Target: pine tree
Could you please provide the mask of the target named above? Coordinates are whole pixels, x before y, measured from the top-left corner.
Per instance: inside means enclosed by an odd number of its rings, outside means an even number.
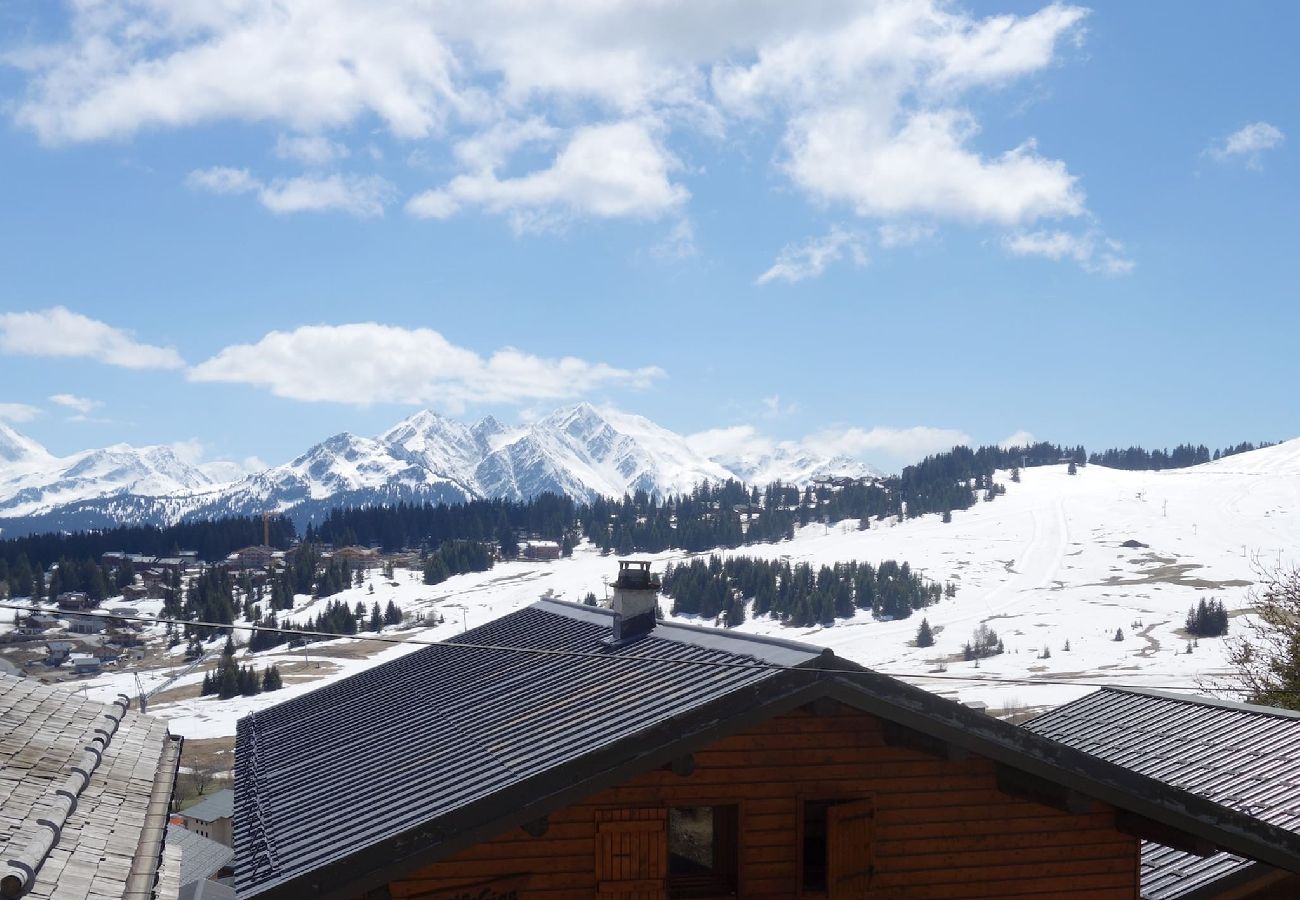
[[[1117,628],[1115,635],[1113,639],[1116,642],[1121,642],[1125,639],[1124,634],[1122,628]]]
[[[378,603],[374,602],[371,609],[368,626],[368,631],[377,632],[381,631],[384,626],[384,621]]]
[[[915,641],[917,647],[923,648],[933,646],[934,642],[934,637],[927,618],[923,618],[916,634]]]

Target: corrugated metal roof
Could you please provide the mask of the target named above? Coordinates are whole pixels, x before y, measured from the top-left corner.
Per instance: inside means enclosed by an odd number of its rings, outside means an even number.
[[[1031,720],[1024,728],[1291,831],[1300,833],[1300,714],[1271,708],[1156,692],[1104,689]],[[1203,857],[1147,841],[1143,848],[1142,896],[1151,900],[1173,900],[1190,894],[1215,881],[1237,874],[1256,863],[1226,852]]]
[[[208,878],[230,864],[234,856],[233,849],[180,826],[168,824],[167,829],[167,847],[176,849],[180,854],[179,886],[183,887]]]
[[[206,822],[213,822],[219,819],[232,817],[234,806],[234,790],[226,788],[205,796],[200,800],[178,813],[187,817]]]
[[[386,838],[438,819],[573,759],[576,747],[586,753],[641,733],[780,673],[774,669],[681,665],[689,661],[802,665],[819,657],[820,649],[788,642],[664,624],[644,638],[612,650],[605,646],[613,614],[603,610],[545,601],[465,633],[459,642],[600,654],[582,658],[434,645],[240,720],[238,731],[235,832],[240,896],[251,897]],[[650,656],[662,661],[629,661]]]

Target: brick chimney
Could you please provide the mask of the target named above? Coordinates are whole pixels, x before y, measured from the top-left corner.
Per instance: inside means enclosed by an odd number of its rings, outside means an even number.
[[[655,628],[660,581],[650,570],[650,562],[644,561],[620,560],[618,577],[614,584],[612,606],[615,616],[612,643],[616,645],[628,642],[646,634]]]

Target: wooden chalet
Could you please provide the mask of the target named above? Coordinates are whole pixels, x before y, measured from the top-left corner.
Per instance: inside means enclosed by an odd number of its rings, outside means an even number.
[[[806,644],[655,621],[657,585],[646,564],[623,564],[611,611],[547,599],[464,634],[251,715],[239,723],[236,751],[235,844],[239,898],[422,898],[426,900],[659,900],[663,898],[1054,898],[1136,900],[1143,839],[1199,852],[1217,848],[1288,872],[1300,872],[1300,836],[1218,803],[879,674]]]

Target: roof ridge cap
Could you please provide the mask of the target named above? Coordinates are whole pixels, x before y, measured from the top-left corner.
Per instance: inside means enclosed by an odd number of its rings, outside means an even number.
[[[1213,707],[1286,719],[1300,719],[1300,711],[1279,707],[1223,699],[1219,697],[1184,694],[1178,692],[1138,687],[1122,687],[1105,686],[1101,691],[1151,697],[1190,704]]]

